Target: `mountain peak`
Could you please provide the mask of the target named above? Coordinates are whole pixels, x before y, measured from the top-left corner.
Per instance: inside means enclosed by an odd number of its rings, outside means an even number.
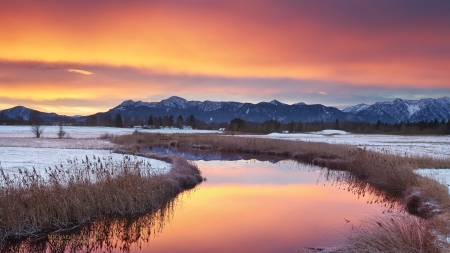
[[[172,96],[170,97],[164,100],[167,100],[165,101],[179,102],[181,101],[186,102],[187,100],[183,98],[176,96]]]
[[[273,99],[275,100],[273,100],[268,103],[275,105],[285,105],[283,103],[279,102],[280,101]]]
[[[136,103],[132,100],[126,100],[122,102],[119,106],[127,106],[135,104]]]
[[[172,96],[164,100],[160,100],[162,101],[160,103],[165,106],[172,107],[186,108],[187,104],[186,106],[187,101],[186,99],[176,96]]]

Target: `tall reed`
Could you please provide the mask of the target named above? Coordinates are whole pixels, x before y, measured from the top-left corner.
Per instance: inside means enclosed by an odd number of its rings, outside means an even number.
[[[43,174],[36,171],[20,170],[18,174],[9,174],[0,167],[0,242],[10,239],[28,236],[37,236],[47,232],[56,231],[79,225],[107,215],[132,215],[158,209],[184,189],[194,186],[202,181],[199,169],[192,163],[177,155],[171,155],[164,158],[172,164],[171,170],[164,174],[158,174],[156,168],[152,168],[150,164],[134,158],[130,155],[125,155],[123,161],[113,161],[109,158],[87,157],[82,160],[69,160],[68,164],[47,168]]]

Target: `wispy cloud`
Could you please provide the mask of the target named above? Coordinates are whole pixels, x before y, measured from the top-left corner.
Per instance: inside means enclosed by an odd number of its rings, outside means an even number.
[[[75,73],[85,75],[92,75],[93,73],[89,71],[76,69],[68,69],[67,71],[71,73]]]

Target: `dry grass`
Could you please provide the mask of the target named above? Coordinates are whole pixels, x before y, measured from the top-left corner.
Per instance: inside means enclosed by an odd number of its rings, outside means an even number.
[[[361,180],[382,191],[391,193],[398,198],[402,198],[405,206],[409,212],[420,217],[392,217],[382,219],[382,226],[375,222],[368,220],[353,234],[346,247],[335,252],[442,252],[440,245],[445,244],[445,238],[450,236],[450,219],[441,218],[448,217],[450,212],[450,198],[447,187],[433,180],[415,174],[414,170],[419,167],[432,168],[450,168],[450,160],[427,157],[406,157],[398,156],[387,153],[381,153],[344,145],[283,140],[219,135],[172,134],[172,135],[140,133],[135,133],[128,136],[115,136],[112,142],[124,145],[130,150],[138,150],[142,147],[152,147],[156,146],[175,147],[180,149],[205,147],[220,152],[233,152],[255,154],[261,154],[284,157],[329,168],[335,170],[342,170],[350,172],[357,180]],[[436,239],[435,234],[440,236]]]
[[[353,252],[362,253],[372,253],[376,252],[389,253],[430,253],[443,252],[444,249],[436,244],[436,236],[432,233],[428,223],[421,219],[413,216],[396,214],[385,217],[373,217],[362,221],[359,227],[354,228],[344,245],[336,248],[329,252],[338,253],[344,252],[349,253]]]
[[[91,252],[95,251],[108,252],[114,252],[118,250],[121,252],[132,252],[136,247],[140,247],[150,241],[152,236],[156,236],[161,233],[164,227],[172,218],[175,206],[179,202],[175,199],[168,202],[160,209],[140,215],[123,217],[104,217],[80,227],[69,231],[64,231],[53,233],[38,239],[32,238],[17,242],[9,242],[5,244],[0,244],[0,252],[43,252]]]
[[[173,155],[163,158],[173,164],[170,173],[155,175],[154,169],[147,163],[134,160],[129,156],[125,156],[124,160],[119,162],[97,158],[81,160],[73,160],[70,169],[60,166],[47,169],[45,174],[41,175],[35,171],[21,171],[20,174],[8,175],[0,168],[0,243],[8,239],[19,238],[27,236],[36,236],[49,232],[79,225],[107,215],[130,215],[155,210],[162,207],[184,189],[194,186],[203,180],[196,165],[179,156]]]
[[[400,195],[415,186],[429,192],[428,196],[442,195],[438,186],[433,188],[438,190],[438,195],[432,192],[433,187],[425,186],[433,183],[424,181],[412,171],[419,167],[450,167],[450,160],[428,158],[402,157],[385,153],[380,153],[345,145],[271,139],[205,134],[164,134],[134,133],[126,136],[115,136],[112,142],[125,146],[130,151],[137,152],[143,147],[163,146],[168,147],[204,149],[230,153],[234,152],[256,154],[263,154],[291,158],[302,162],[309,163],[334,169],[348,171],[362,179],[370,182],[378,187],[383,188]]]

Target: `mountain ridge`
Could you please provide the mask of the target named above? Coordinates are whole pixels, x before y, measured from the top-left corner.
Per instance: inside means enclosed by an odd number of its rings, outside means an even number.
[[[241,118],[248,121],[261,122],[268,120],[276,120],[286,123],[292,121],[300,121],[307,122],[318,121],[331,122],[336,120],[343,121],[366,121],[372,123],[379,121],[388,123],[407,122],[417,122],[423,120],[431,121],[436,119],[448,121],[450,117],[450,97],[444,97],[435,99],[429,98],[417,100],[405,100],[398,98],[392,101],[378,102],[371,105],[365,104],[354,105],[341,110],[337,108],[320,104],[307,104],[300,102],[289,105],[274,99],[270,102],[248,103],[229,101],[198,101],[194,100],[190,101],[178,96],[172,96],[157,102],[151,102],[126,100],[110,110],[87,116],[79,116],[73,117],[49,113],[41,112],[42,118],[47,121],[64,120],[70,119],[79,122],[86,121],[90,118],[114,117],[118,114],[133,119],[137,117],[144,118],[150,116],[159,117],[172,115],[177,118],[180,114],[184,119],[192,114],[198,119],[208,122],[228,122],[234,118]],[[1,117],[10,119],[21,118],[27,121],[31,112],[35,110],[21,106],[17,106],[0,111]]]

